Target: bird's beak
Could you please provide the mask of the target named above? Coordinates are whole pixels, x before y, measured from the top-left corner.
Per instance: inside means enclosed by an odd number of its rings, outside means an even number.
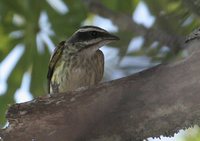
[[[84,49],[88,48],[86,49],[90,48],[89,49],[94,51],[90,51],[93,52],[97,50],[103,46],[110,43],[114,41],[120,40],[120,38],[114,35],[107,32],[108,33],[104,33],[98,41],[99,42],[97,42],[93,44],[88,46],[89,47],[84,48]]]
[[[108,33],[106,35],[105,33],[104,39],[107,40],[113,41],[120,40],[120,38],[112,34]]]

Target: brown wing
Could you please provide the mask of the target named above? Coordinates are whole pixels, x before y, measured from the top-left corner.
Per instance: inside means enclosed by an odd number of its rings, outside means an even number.
[[[47,79],[48,83],[48,93],[50,93],[50,84],[51,80],[54,70],[55,67],[57,62],[59,59],[63,51],[64,47],[65,41],[63,41],[59,43],[50,59],[48,67]]]
[[[97,50],[96,56],[98,60],[97,63],[98,61],[98,67],[99,65],[98,69],[99,73],[98,71],[99,75],[96,76],[98,76],[97,81],[97,83],[102,80],[104,72],[104,55],[102,51],[101,50]]]

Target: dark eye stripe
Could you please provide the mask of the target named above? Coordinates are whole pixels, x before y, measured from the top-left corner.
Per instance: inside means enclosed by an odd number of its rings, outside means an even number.
[[[91,36],[96,37],[98,34],[98,32],[94,31],[92,31],[90,32]]]
[[[77,34],[77,38],[81,41],[85,41],[90,40],[95,38],[92,36],[92,32],[78,32]]]
[[[70,42],[73,42],[71,43],[76,42],[89,41],[96,38],[101,37],[103,37],[105,33],[96,31],[88,31],[86,32],[77,32],[70,40]]]
[[[69,42],[73,43],[77,42],[81,42],[88,41],[88,42],[94,39],[101,38],[102,36],[102,38],[107,36],[107,32],[98,31],[96,30],[83,31],[79,30],[81,31],[77,31],[75,34],[75,35],[72,36],[70,40],[69,38]]]

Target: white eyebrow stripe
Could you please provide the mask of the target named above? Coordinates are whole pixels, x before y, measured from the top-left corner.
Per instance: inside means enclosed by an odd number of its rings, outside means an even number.
[[[106,32],[106,31],[102,29],[92,28],[84,28],[80,29],[74,33],[81,32],[94,31],[102,32]]]

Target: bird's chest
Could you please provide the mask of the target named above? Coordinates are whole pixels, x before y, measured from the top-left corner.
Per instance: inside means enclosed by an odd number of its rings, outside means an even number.
[[[76,57],[71,57],[71,58],[67,60],[64,58],[58,63],[57,64],[56,68],[54,71],[52,78],[52,84],[56,84],[58,91],[59,92],[63,92],[76,89],[80,87],[89,86],[93,85],[97,83],[101,80],[102,76],[103,69],[103,65],[104,64],[100,63],[99,58],[95,56],[91,58],[86,58],[79,56],[74,56]],[[103,60],[103,58],[100,59]]]
[[[72,62],[71,66],[70,69],[71,67],[69,74],[70,74],[69,77],[69,81],[73,82],[79,85],[87,85],[94,84],[96,80],[96,76],[99,75],[96,73],[98,73],[97,71],[98,67],[95,59],[90,58],[84,59],[85,58],[80,58],[80,60],[76,62]]]

